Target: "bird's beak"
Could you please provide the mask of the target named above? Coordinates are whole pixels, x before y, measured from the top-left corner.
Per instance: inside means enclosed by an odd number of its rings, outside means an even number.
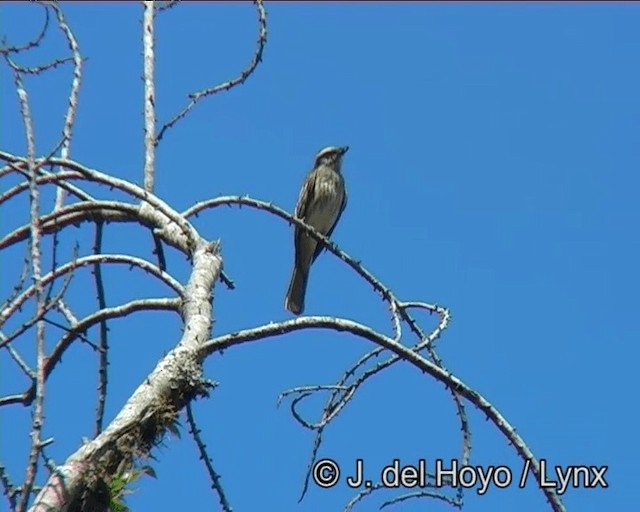
[[[349,146],[345,146],[341,147],[341,155],[343,155],[349,150]]]

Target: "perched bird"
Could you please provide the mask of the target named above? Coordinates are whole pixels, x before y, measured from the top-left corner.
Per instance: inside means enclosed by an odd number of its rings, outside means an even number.
[[[345,147],[327,147],[318,152],[315,158],[314,167],[305,180],[298,199],[295,212],[296,217],[326,236],[330,237],[347,203],[347,197],[344,180],[341,171],[342,158],[349,148]],[[304,310],[304,303],[307,284],[310,267],[324,247],[296,225],[294,235],[295,253],[294,268],[285,301],[285,308],[296,315],[301,314]]]

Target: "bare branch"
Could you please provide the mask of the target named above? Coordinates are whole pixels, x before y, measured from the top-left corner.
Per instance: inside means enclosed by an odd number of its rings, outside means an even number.
[[[99,354],[99,368],[98,401],[96,415],[95,435],[97,436],[102,430],[108,380],[108,332],[107,323],[104,319],[100,321]],[[97,261],[94,265],[94,274],[97,296],[98,307],[100,311],[107,308],[106,303],[104,285],[102,276],[101,265]],[[96,225],[96,230],[93,251],[94,255],[98,255],[102,253],[102,243],[103,223],[99,221]],[[165,269],[159,269],[161,272]]]
[[[212,200],[204,201],[193,206],[183,213],[186,218],[197,214],[207,208],[233,204],[244,205],[270,212],[301,227],[333,253],[344,261],[371,284],[374,288],[391,306],[393,325],[397,337],[399,330],[399,325],[396,315],[400,315],[420,341],[416,346],[416,351],[428,348],[430,358],[443,369],[443,364],[431,346],[448,324],[450,315],[447,309],[439,306],[419,303],[423,308],[441,315],[442,320],[440,326],[428,337],[408,312],[409,307],[416,307],[416,303],[402,304],[393,293],[360,264],[315,230],[285,211],[269,203],[254,200],[247,197],[220,197]],[[469,428],[464,405],[456,394],[456,389],[449,388],[454,401],[461,424],[463,462],[469,461],[471,445]],[[328,413],[326,421],[330,421],[346,404],[353,394],[341,395],[340,401],[347,399],[342,404],[333,402],[338,392],[334,392],[328,403],[326,410]],[[356,386],[387,366],[382,366],[377,370],[367,372]],[[318,430],[316,442],[317,447],[321,434]],[[379,349],[375,349],[373,356],[377,354]],[[399,359],[393,358],[392,364]],[[306,479],[310,477],[309,470]],[[462,492],[461,486],[458,492]]]
[[[345,262],[373,286],[374,290],[380,294],[383,299],[390,303],[400,303],[393,293],[359,263],[344,252],[333,242],[314,229],[286,211],[270,203],[250,198],[246,196],[224,196],[200,202],[183,211],[182,215],[186,218],[196,215],[207,209],[211,209],[225,205],[248,206],[255,209],[267,211],[301,228],[313,238],[321,243],[325,248]],[[398,313],[420,340],[428,340],[427,336],[414,319],[407,313],[406,308],[398,307]]]
[[[90,195],[79,188],[66,182],[64,178],[77,179],[85,179],[82,175],[74,171],[69,171],[57,174],[44,170],[36,166],[37,171],[40,175],[37,179],[38,184],[55,184],[59,187],[61,187],[81,200],[94,200],[93,196]],[[0,195],[0,204],[14,196],[19,194],[28,188],[28,181],[17,185]],[[8,175],[12,172],[18,172],[24,175],[27,174],[20,168],[26,164],[22,163],[17,164],[11,163],[0,170],[0,178]]]
[[[96,345],[88,338],[79,332],[77,331],[78,321],[77,317],[74,314],[69,306],[61,299],[56,304],[57,309],[61,312],[71,327],[69,328],[48,319],[45,319],[48,323],[57,327],[67,332],[74,332],[79,339],[87,344],[96,352],[100,352],[101,348]]]
[[[193,438],[200,454],[200,458],[204,463],[212,483],[212,487],[217,494],[218,495],[223,512],[231,512],[232,508],[221,485],[220,477],[213,467],[213,464],[207,452],[206,446],[200,436],[200,431],[197,427],[193,414],[191,405],[189,402],[186,406],[188,424]]]
[[[143,201],[142,210],[147,209],[146,205],[153,207],[178,226],[186,240],[180,242],[178,233],[166,231],[170,227],[168,221],[162,222],[158,216],[158,223],[163,225],[166,233],[176,245],[182,245],[187,249],[194,245],[198,236],[196,230],[180,215],[166,203],[155,196],[145,191],[136,185],[82,165],[72,160],[51,157],[46,160],[36,160],[36,165],[46,164],[65,167],[80,172],[84,178],[125,192]],[[11,163],[25,162],[25,159],[0,150],[0,158]],[[157,212],[147,214],[157,216]]]
[[[181,306],[181,300],[176,298],[151,298],[147,299],[134,300],[122,305],[104,309],[91,314],[77,322],[60,340],[56,345],[50,356],[46,361],[44,372],[45,379],[48,378],[66,350],[76,338],[82,337],[82,333],[102,321],[125,317],[131,314],[141,311],[171,311],[179,313]],[[35,390],[33,385],[29,390],[20,395],[0,399],[0,406],[18,403],[29,405],[33,400]]]
[[[456,498],[449,498],[440,492],[426,491],[421,491],[419,492],[410,493],[385,501],[380,507],[381,510],[394,504],[402,502],[412,498],[420,497],[423,498],[427,497],[443,501],[456,508],[461,509],[463,503]],[[351,499],[344,509],[345,512],[351,512],[357,503],[373,493],[380,490],[389,490],[388,486],[382,483],[376,483],[358,493],[355,497]],[[434,485],[428,482],[426,487],[433,487]]]
[[[155,55],[154,42],[155,38],[154,29],[154,17],[155,13],[154,2],[151,0],[145,0],[143,3],[144,8],[143,27],[143,45],[144,67],[143,77],[144,83],[144,145],[145,151],[144,174],[144,189],[148,192],[153,192],[154,188],[155,168],[155,129],[156,123],[155,100],[155,88],[154,73]]]
[[[32,49],[38,46],[42,41],[47,31],[50,19],[49,10],[41,4],[39,4],[44,10],[45,14],[45,18],[42,30],[36,38],[28,42],[23,45],[17,46],[6,46],[0,47],[0,54],[21,53]]]
[[[380,506],[381,510],[392,505],[413,499],[427,497],[440,500],[450,505],[459,509],[462,509],[462,499],[458,496],[455,498],[450,498],[442,494],[431,491],[419,491],[405,494],[389,500],[384,503]]]
[[[180,3],[180,0],[163,0],[161,1],[155,1],[154,4],[156,9],[158,13],[170,10],[171,9]]]
[[[61,289],[51,301],[49,298],[43,299],[43,306],[37,309],[36,313],[33,318],[25,322],[9,336],[3,336],[2,342],[0,343],[0,347],[6,346],[26,331],[30,329],[33,325],[45,320],[45,316],[50,310],[54,308],[64,295],[68,287],[73,276],[73,272],[69,272],[65,277],[65,279]],[[52,290],[53,284],[53,280],[50,284],[50,291]],[[36,287],[31,287],[32,292]]]
[[[48,70],[55,69],[73,60],[71,57],[66,57],[64,58],[56,59],[46,64],[34,67],[25,67],[20,65],[16,63],[11,60],[7,59],[7,61],[14,71],[24,74],[33,75],[38,75],[43,73]]]
[[[43,235],[60,232],[68,226],[76,226],[83,222],[129,222],[138,221],[141,225],[145,225],[150,228],[154,228],[153,219],[144,218],[140,213],[139,207],[113,201],[97,201],[91,202],[75,203],[47,215],[41,217]],[[25,225],[16,229],[0,240],[0,250],[7,248],[26,239],[29,231],[29,225]]]
[[[16,498],[18,491],[16,487],[12,484],[5,467],[0,463],[0,481],[3,487],[3,493],[7,498],[9,502],[10,510],[12,511],[16,510]]]
[[[522,460],[530,462],[530,467],[537,480],[540,481],[541,471],[539,463],[522,438],[494,406],[481,395],[447,370],[429,361],[415,351],[396,342],[391,338],[375,331],[368,326],[346,319],[330,317],[310,316],[262,326],[214,338],[203,345],[199,351],[199,356],[202,360],[212,353],[251,341],[265,340],[272,337],[303,329],[316,328],[330,329],[342,332],[348,332],[373,342],[392,352],[410,364],[441,382],[466,399],[485,414],[505,437],[508,442],[515,447]],[[544,488],[543,491],[554,511],[559,512],[565,510],[555,489]]]
[[[96,254],[79,258],[55,269],[41,278],[42,285],[46,285],[60,277],[79,268],[97,263],[101,263],[124,264],[133,267],[137,267],[159,279],[172,288],[181,297],[184,295],[185,291],[182,285],[169,274],[165,273],[149,262],[143,259],[128,255],[110,254]],[[22,305],[23,303],[36,293],[36,287],[33,285],[21,294],[6,308],[0,312],[0,326],[4,324]]]
[[[46,2],[44,27],[36,39],[21,46],[0,45],[0,55],[13,70],[27,142],[27,156],[0,151],[0,178],[16,173],[21,183],[0,189],[0,206],[15,197],[29,195],[29,222],[0,238],[0,250],[29,240],[27,262],[32,268],[29,284],[23,275],[0,311],[0,325],[17,319],[21,306],[34,299],[35,312],[8,336],[0,331],[0,344],[28,379],[28,388],[23,393],[0,397],[0,406],[15,404],[33,407],[32,435],[24,484],[15,487],[0,464],[0,481],[13,510],[24,511],[35,492],[39,492],[32,510],[97,508],[80,502],[95,491],[96,480],[100,486],[123,468],[134,468],[133,460],[150,454],[167,430],[174,431],[180,409],[186,406],[188,424],[224,511],[231,510],[191,411],[191,402],[214,387],[203,376],[203,361],[211,354],[235,346],[305,329],[329,329],[353,334],[377,345],[345,370],[337,381],[327,385],[301,386],[280,393],[278,404],[288,397],[294,420],[315,433],[301,498],[305,496],[325,429],[340,414],[363,384],[402,359],[444,385],[451,394],[461,426],[461,462],[467,466],[471,453],[471,437],[465,402],[482,411],[516,450],[539,480],[540,467],[531,450],[492,404],[445,368],[435,348],[436,341],[448,326],[452,315],[446,307],[422,302],[403,302],[368,270],[319,232],[275,205],[245,197],[221,197],[199,203],[180,213],[155,195],[156,148],[167,131],[184,119],[202,99],[243,84],[261,63],[267,39],[267,18],[262,0],[254,1],[259,25],[256,49],[247,67],[232,80],[188,94],[186,105],[158,130],[155,102],[155,13],[175,6],[177,1],[161,2],[144,1],[143,25],[144,135],[145,162],[142,187],[80,164],[70,158],[83,64],[78,42],[57,2]],[[224,205],[247,206],[270,213],[298,227],[357,272],[388,305],[390,327],[387,334],[344,318],[302,317],[212,338],[214,285],[218,279],[233,289],[233,283],[223,272],[218,243],[205,241],[188,219],[202,211]],[[59,466],[42,451],[53,439],[42,439],[45,383],[70,346],[80,339],[99,354],[95,436]],[[183,323],[182,337],[131,396],[116,418],[103,430],[108,380],[109,322],[139,311],[177,311]],[[74,66],[60,143],[47,155],[37,158],[33,123],[23,79],[25,74],[37,74],[72,61]],[[178,297],[134,300],[118,306],[107,307],[102,266],[113,263],[134,266],[167,283]],[[152,231],[158,265],[129,255],[101,254],[104,222],[133,222]],[[12,60],[12,56],[40,45],[49,27],[49,8],[53,10],[71,54],[34,68],[23,67]],[[97,311],[79,320],[63,298],[76,269],[92,268],[97,298]],[[92,255],[58,264],[58,237],[69,226],[89,222],[96,224]],[[193,270],[185,287],[167,272],[163,242],[175,247],[189,258]],[[435,497],[455,507],[462,507],[462,485],[442,493],[426,489],[397,496],[383,503],[382,508],[414,498]],[[12,342],[36,325],[36,368],[29,367]],[[102,185],[99,195],[117,190],[132,198],[131,202],[97,200],[73,183],[82,180],[81,186]],[[327,394],[320,418],[305,416],[301,410],[302,401],[319,392]],[[56,186],[54,212],[41,214],[40,186]],[[63,330],[48,357],[44,346],[45,322]],[[416,308],[437,315],[438,325],[427,329],[412,317]],[[43,268],[42,237],[53,234],[50,272]],[[344,509],[349,510],[366,496],[385,488],[377,483],[354,497]],[[543,489],[554,511],[565,510],[554,489]],[[35,487],[36,475],[43,462],[50,472],[44,488]],[[47,317],[54,306],[68,320],[58,323]],[[66,192],[81,200],[65,206]],[[94,343],[88,336],[94,337],[96,327],[100,338]]]
[[[399,314],[421,342],[416,345],[416,350],[429,349],[429,356],[442,368],[442,363],[431,346],[448,324],[450,315],[447,309],[436,305],[429,305],[425,303],[401,303],[390,290],[378,280],[358,262],[341,250],[332,242],[314,229],[283,210],[271,204],[245,197],[232,197],[228,196],[200,202],[182,213],[186,218],[196,215],[205,209],[234,204],[248,206],[258,209],[268,211],[302,228],[314,238],[324,245],[328,250],[343,260],[360,275],[367,280],[382,297],[392,305],[394,330],[398,331],[398,325],[394,315]],[[407,311],[410,307],[418,307],[417,304],[431,312],[439,313],[442,319],[440,326],[429,336],[422,330],[413,318]],[[455,395],[453,388],[451,392],[458,411],[463,433],[464,460],[468,459],[468,452],[470,445],[470,434],[463,405]]]
[[[169,121],[163,125],[155,140],[156,147],[158,145],[167,130],[171,128],[179,121],[185,117],[202,98],[216,94],[220,92],[229,90],[236,86],[243,84],[254,71],[262,60],[262,56],[267,39],[267,16],[262,0],[255,0],[258,19],[259,30],[256,50],[250,63],[246,69],[241,72],[239,76],[231,80],[213,87],[205,89],[189,95],[190,101],[182,110]]]
[[[346,391],[350,388],[344,386],[328,385],[313,385],[309,386],[301,386],[287,390],[281,393],[278,397],[277,402],[277,406],[281,405],[282,400],[290,395],[295,394],[302,394],[309,395],[313,392],[330,390],[333,391]]]
[[[301,419],[299,414],[294,409],[297,404],[292,404],[292,409],[294,416],[302,426],[316,431],[314,444],[307,467],[302,497],[306,492],[321,441],[323,430],[342,410],[355,395],[358,388],[366,381],[403,358],[393,355],[385,361],[366,371],[352,382],[347,384],[366,363],[380,355],[386,349],[378,347],[363,356],[353,365],[345,371],[341,379],[335,384],[323,410],[323,414],[320,423],[312,424]],[[431,345],[447,327],[450,319],[449,311],[438,306],[422,303],[400,303],[392,302],[399,308],[404,309],[410,306],[416,307],[418,305],[431,312],[437,312],[441,318],[439,325],[425,338],[411,348],[415,353],[428,348],[430,359],[441,368],[445,369]],[[464,405],[460,400],[455,390],[449,387],[461,425],[462,439],[462,463],[466,465],[469,461],[471,448],[470,440],[471,436]],[[463,486],[459,485],[458,490],[460,501],[462,498]],[[393,341],[400,342],[396,335]]]
[[[169,352],[143,381],[108,427],[93,440],[85,444],[57,468],[35,500],[32,510],[46,510],[51,508],[69,506],[82,491],[85,481],[85,469],[89,467],[100,468],[105,476],[111,474],[134,454],[147,453],[156,441],[175,420],[178,411],[198,395],[206,395],[209,385],[202,377],[202,366],[198,356],[199,347],[209,338],[212,317],[211,296],[213,285],[218,278],[221,264],[217,245],[198,240],[193,255],[193,271],[185,289],[188,299],[183,302],[182,311],[184,326],[182,338],[176,348]]]
[[[37,374],[28,366],[24,360],[13,347],[9,344],[5,344],[4,348],[6,348],[12,358],[29,379],[35,380]],[[6,341],[6,336],[2,333],[0,333],[0,341]]]
[[[9,296],[0,306],[0,311],[4,310],[10,302],[12,302],[22,291],[24,289],[24,285],[29,272],[30,263],[28,255],[30,249],[26,248],[27,253],[23,261],[23,267],[17,283],[14,286],[12,291]]]
[[[78,322],[77,318],[67,304],[61,299],[56,305],[57,308],[62,314],[72,327],[76,326]]]
[[[44,315],[44,302],[42,277],[40,235],[41,237],[39,217],[40,202],[39,189],[36,182],[35,159],[35,137],[29,102],[28,94],[24,86],[20,72],[16,70],[8,56],[4,58],[14,69],[14,78],[19,100],[21,114],[25,129],[28,156],[26,160],[29,171],[30,226],[30,259],[34,284],[32,288],[36,298],[36,316],[40,318]],[[26,509],[33,484],[35,480],[37,469],[37,462],[41,445],[41,435],[43,423],[44,397],[44,386],[45,382],[43,368],[45,359],[44,348],[44,322],[40,319],[36,325],[36,350],[37,358],[36,381],[36,401],[33,413],[31,435],[31,446],[21,498],[16,509],[20,512]]]
[[[82,79],[82,67],[83,61],[77,39],[67,23],[63,12],[59,5],[55,2],[46,2],[54,11],[56,15],[59,27],[65,36],[70,50],[72,54],[72,60],[74,64],[73,77],[68,99],[68,106],[63,127],[63,138],[61,144],[61,158],[70,158],[70,151],[73,128],[78,107],[78,103],[79,91]],[[65,187],[58,187],[56,197],[54,209],[58,209],[62,207],[64,200]]]

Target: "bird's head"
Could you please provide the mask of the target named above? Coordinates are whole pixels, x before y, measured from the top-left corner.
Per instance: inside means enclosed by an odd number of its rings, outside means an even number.
[[[319,151],[315,158],[314,169],[322,165],[327,165],[339,172],[341,167],[341,161],[344,154],[348,151],[349,147],[347,146],[338,147],[330,146]]]

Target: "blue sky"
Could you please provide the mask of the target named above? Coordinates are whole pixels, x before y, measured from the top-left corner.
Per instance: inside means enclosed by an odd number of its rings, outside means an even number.
[[[637,389],[639,249],[640,87],[640,9],[634,4],[438,4],[390,3],[268,4],[268,40],[263,63],[245,85],[203,101],[189,117],[168,133],[157,151],[157,194],[179,210],[216,195],[247,194],[293,211],[301,182],[319,148],[329,145],[350,145],[343,168],[350,200],[333,239],[405,300],[434,302],[449,307],[454,319],[437,347],[449,369],[492,402],[517,429],[537,456],[554,465],[608,465],[608,489],[569,489],[563,499],[568,510],[623,509],[636,498],[634,477],[638,455],[633,389]],[[276,400],[279,393],[293,386],[332,383],[371,346],[343,333],[307,331],[233,348],[206,361],[206,376],[221,383],[209,400],[195,404],[200,427],[234,510],[341,510],[354,493],[342,485],[328,491],[312,486],[302,504],[297,503],[313,439]],[[143,162],[140,6],[134,4],[63,5],[86,60],[71,156],[90,167],[141,183]],[[337,459],[348,473],[359,456],[374,474],[396,457],[405,463],[455,457],[459,451],[459,428],[451,401],[442,385],[403,363],[370,381],[326,433],[320,456]],[[182,4],[157,19],[157,108],[162,123],[184,106],[186,94],[230,79],[244,68],[253,54],[257,31],[252,4]],[[292,232],[284,221],[247,208],[207,212],[194,221],[206,238],[221,239],[225,268],[237,285],[236,291],[216,288],[215,335],[291,317],[282,306],[292,264]],[[73,346],[49,382],[44,437],[56,437],[47,454],[60,463],[93,433],[97,359],[86,345]],[[112,324],[107,422],[181,334],[177,318],[148,313]],[[128,501],[134,509],[218,504],[186,430],[180,439],[171,436],[155,454],[158,480],[146,479]],[[305,313],[341,315],[389,332],[383,303],[359,277],[331,254],[319,257],[311,272]],[[39,154],[46,153],[59,138],[70,80],[69,68],[63,67],[40,79],[28,78]],[[22,476],[28,447],[29,411],[16,406],[1,408],[1,461],[16,481]],[[518,476],[523,464],[483,414],[468,407],[473,436],[473,465],[509,465]],[[473,488],[465,493],[465,510],[545,510],[544,495],[530,484],[525,490],[513,486],[478,496]],[[24,154],[25,142],[11,75],[4,64],[0,72],[0,148]],[[166,290],[137,273],[118,268],[107,273],[106,298],[114,306],[136,297],[166,295]],[[2,4],[2,32],[15,45],[38,32],[43,13],[33,5]],[[152,241],[135,229],[111,225],[105,231],[105,250],[148,256]],[[0,254],[2,299],[7,296],[21,267],[23,247]],[[69,293],[81,317],[94,309],[90,273],[75,277]],[[21,392],[28,384],[0,353],[0,394]],[[24,222],[28,203],[17,199],[2,207],[1,236]],[[63,52],[66,45],[57,33],[20,63],[33,66]],[[83,255],[91,251],[91,234],[71,229],[60,245],[67,259],[77,238]],[[189,272],[183,258],[168,251],[169,269],[184,282]],[[398,510],[446,510],[442,503],[405,502]],[[398,491],[386,491],[361,504],[360,510],[372,510]],[[322,399],[316,398],[303,409],[318,419]],[[15,346],[32,358],[32,336]],[[47,341],[53,345],[59,332],[49,329]]]

